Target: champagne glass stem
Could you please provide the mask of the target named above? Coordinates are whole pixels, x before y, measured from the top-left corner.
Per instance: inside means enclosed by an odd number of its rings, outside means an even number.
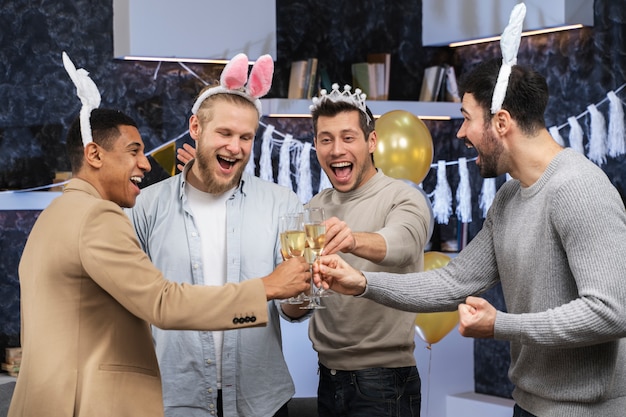
[[[313,274],[313,263],[309,263],[309,268],[311,284],[310,294],[308,298],[309,303],[305,305],[300,307],[300,309],[324,309],[327,308],[319,303],[319,298],[316,292],[316,287],[314,283]],[[315,262],[317,255],[313,261]]]

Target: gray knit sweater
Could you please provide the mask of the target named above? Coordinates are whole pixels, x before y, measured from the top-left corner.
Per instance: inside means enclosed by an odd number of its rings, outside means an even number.
[[[626,288],[626,213],[620,196],[602,171],[583,156],[566,148],[555,157],[539,180],[530,187],[522,188],[517,180],[507,181],[498,192],[482,229],[466,248],[444,268],[417,274],[405,274],[402,279],[383,273],[365,273],[368,283],[365,297],[390,306],[411,311],[443,310],[453,308],[467,296],[479,294],[501,281],[508,313],[498,311],[495,326],[495,339],[509,340],[511,349],[510,379],[516,386],[513,397],[522,408],[540,417],[626,416],[626,338]]]

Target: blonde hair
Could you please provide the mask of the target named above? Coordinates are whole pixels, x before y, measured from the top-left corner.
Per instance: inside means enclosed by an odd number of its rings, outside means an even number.
[[[257,109],[255,105],[247,99],[241,96],[235,94],[219,93],[210,96],[205,99],[200,106],[196,114],[202,123],[212,120],[213,114],[212,110],[219,101],[236,105],[253,109],[257,112]],[[208,86],[199,92],[198,97],[204,93],[207,90],[215,86]]]

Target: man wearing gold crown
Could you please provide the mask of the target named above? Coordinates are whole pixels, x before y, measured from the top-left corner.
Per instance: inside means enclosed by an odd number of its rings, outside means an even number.
[[[375,167],[373,155],[377,142],[374,119],[365,102],[365,95],[345,85],[343,92],[336,83],[329,94],[323,90],[320,97],[314,98],[311,108],[315,146],[319,163],[334,187],[322,191],[310,200],[309,207],[323,207],[330,218],[326,221],[326,242],[323,254],[337,253],[348,262],[366,271],[414,272],[423,270],[423,250],[428,238],[430,211],[423,193],[400,180],[389,178]],[[325,298],[326,309],[317,311],[310,320],[309,335],[319,358],[318,412],[320,416],[420,416],[421,384],[414,357],[415,315],[380,305],[370,300],[338,295]]]

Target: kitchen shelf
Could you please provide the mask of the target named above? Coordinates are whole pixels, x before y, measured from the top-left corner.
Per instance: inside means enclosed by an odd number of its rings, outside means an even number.
[[[393,110],[405,110],[423,119],[460,119],[463,117],[460,111],[461,103],[455,102],[428,102],[406,101],[382,101],[372,100],[367,103],[374,116],[379,116]],[[291,99],[271,98],[269,99],[261,99],[264,114],[270,117],[310,117],[310,112],[309,107],[311,104],[311,100],[303,99]]]

